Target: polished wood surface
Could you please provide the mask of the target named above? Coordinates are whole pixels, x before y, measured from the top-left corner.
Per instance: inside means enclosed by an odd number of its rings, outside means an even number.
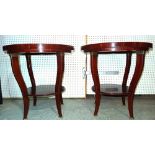
[[[30,79],[32,87],[31,88],[31,93],[33,97],[33,105],[36,106],[37,99],[36,94],[36,85],[34,76],[32,68],[31,56],[30,55],[26,55],[26,57],[27,67]]]
[[[26,54],[37,55],[44,54],[50,54],[65,53],[69,53],[73,50],[74,50],[73,46],[68,45],[56,44],[12,44],[14,45],[9,45],[3,46],[3,50],[7,52],[9,54],[21,54],[19,55]]]
[[[109,42],[107,43],[103,43],[91,44],[83,46],[82,47],[81,49],[85,52],[93,52],[91,53],[97,52],[101,54],[104,53],[102,54],[119,53],[128,53],[126,52],[132,53],[136,52],[147,51],[151,48],[152,48],[152,43],[140,42]]]
[[[19,56],[17,55],[15,56],[10,56],[11,60],[11,64],[13,73],[16,80],[20,88],[23,98],[24,110],[24,114],[23,118],[26,119],[27,119],[27,117],[29,109],[29,99],[26,85],[23,77],[21,72],[20,63]]]
[[[74,50],[74,47],[69,45],[55,44],[15,44],[13,45],[9,45],[3,46],[3,50],[10,55],[12,70],[16,80],[21,90],[23,98],[24,108],[24,114],[23,119],[27,119],[29,108],[29,96],[33,96],[33,105],[36,105],[37,97],[38,96],[56,95],[55,96],[56,100],[56,104],[59,116],[60,117],[62,117],[61,104],[63,104],[62,93],[65,89],[62,85],[63,76],[64,72],[64,54],[67,53],[71,53],[72,50]],[[33,72],[31,58],[32,55],[48,55],[48,54],[52,55],[53,54],[57,56],[57,73],[56,84],[53,86],[44,86],[46,85],[40,86],[36,86],[35,78]],[[20,55],[25,55],[27,64],[27,67],[32,87],[28,88],[27,87],[21,72],[20,63]]]
[[[91,69],[92,77],[94,82],[95,96],[95,106],[96,104],[95,108],[94,115],[97,115],[99,109],[101,97],[100,88],[100,83],[98,73],[98,57],[97,53],[92,53],[91,56],[90,60],[91,62]]]
[[[126,56],[126,64],[125,68],[124,75],[122,83],[122,93],[123,91],[122,95],[123,94],[127,92],[127,85],[126,87],[127,83],[127,82],[130,70],[131,65],[131,61],[132,55],[131,53],[127,53]],[[125,98],[123,95],[122,98],[123,105],[125,105]]]
[[[117,97],[124,96],[128,96],[129,92],[128,94],[128,86],[125,87],[126,91],[123,90],[121,85],[117,84],[100,84],[100,93],[104,95],[105,96],[117,96],[115,97],[119,96]],[[92,86],[92,89],[95,93],[95,88],[96,87]]]
[[[118,96],[122,97],[122,101],[124,106],[125,104],[125,98],[127,95],[128,99],[128,109],[130,118],[134,118],[133,111],[133,102],[134,98],[135,90],[142,74],[143,68],[144,68],[145,54],[148,51],[152,48],[152,43],[142,42],[110,42],[106,43],[101,43],[85,45],[80,48],[86,53],[90,52],[90,61],[92,77],[94,82],[94,87],[93,85],[92,89],[95,93],[95,108],[94,115],[97,115],[99,110],[100,104],[101,95],[108,96]],[[121,85],[111,84],[103,84],[105,85],[100,84],[100,82],[98,70],[98,55],[101,54],[126,54],[126,65],[125,67],[123,80]],[[127,82],[130,70],[131,62],[131,58],[134,53],[136,54],[136,64],[134,73],[131,81],[129,87],[127,86]]]
[[[44,96],[55,95],[55,85],[37,85],[36,88],[36,93],[35,91],[36,96]],[[28,87],[27,89],[28,93],[28,96],[34,96],[33,92],[32,91],[32,87]],[[65,87],[63,85],[61,88],[61,92],[64,92],[65,91]]]

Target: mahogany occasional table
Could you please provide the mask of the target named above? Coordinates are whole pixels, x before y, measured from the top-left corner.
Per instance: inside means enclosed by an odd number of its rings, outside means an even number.
[[[95,108],[94,115],[97,115],[99,110],[100,104],[101,95],[108,96],[118,96],[122,97],[122,101],[124,106],[125,104],[125,98],[127,95],[128,99],[128,109],[130,118],[134,118],[133,111],[133,103],[135,91],[137,85],[140,78],[141,77],[144,66],[145,54],[151,47],[152,49],[152,43],[140,42],[109,42],[107,43],[103,43],[91,44],[83,46],[80,48],[86,53],[90,52],[90,57],[91,71],[94,83],[94,85],[92,89],[95,93]],[[100,84],[100,81],[98,71],[98,55],[100,54],[126,54],[126,65],[122,84],[121,85],[111,84]],[[132,54],[136,54],[136,64],[134,73],[131,81],[129,87],[127,86],[127,82],[131,64],[131,58]]]
[[[16,80],[21,90],[23,98],[24,108],[24,114],[23,118],[26,119],[28,114],[29,108],[29,96],[33,96],[33,104],[36,105],[36,102],[37,96],[55,95],[56,100],[56,104],[59,116],[60,117],[62,117],[61,104],[63,104],[62,93],[65,89],[62,85],[63,76],[64,70],[64,57],[65,53],[71,53],[72,50],[74,50],[73,46],[58,44],[13,44],[15,45],[11,45],[3,46],[3,50],[10,55],[11,61],[12,70]],[[56,83],[53,87],[53,85],[49,86],[48,87],[49,92],[46,90],[47,86],[36,86],[35,78],[33,72],[31,58],[32,55],[56,55],[57,57],[57,74]],[[21,72],[20,65],[20,55],[24,55],[26,58],[27,63],[27,67],[31,82],[32,86],[31,88],[27,88],[23,77]]]

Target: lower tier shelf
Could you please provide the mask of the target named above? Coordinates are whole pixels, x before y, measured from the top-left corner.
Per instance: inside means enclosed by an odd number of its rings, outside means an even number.
[[[122,85],[114,84],[101,84],[100,87],[100,91],[102,95],[107,96],[128,96],[129,92],[128,94],[128,86],[126,86],[126,91],[123,92],[122,89]],[[95,91],[94,85],[92,88],[93,91]]]
[[[36,95],[34,96],[45,96],[54,95],[55,93],[55,85],[40,85],[36,86]],[[33,96],[32,93],[32,87],[31,87],[27,88],[27,89],[29,96]],[[62,87],[62,92],[66,91],[65,90],[65,88],[63,85]]]

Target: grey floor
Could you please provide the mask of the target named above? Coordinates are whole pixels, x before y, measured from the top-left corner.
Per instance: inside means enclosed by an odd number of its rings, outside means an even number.
[[[29,121],[30,120],[129,120],[128,115],[127,105],[123,106],[121,102],[121,98],[117,97],[108,97],[102,96],[101,104],[98,116],[93,116],[94,106],[94,97],[92,96],[88,96],[87,99],[64,99],[64,105],[62,105],[63,117],[64,118],[59,118],[57,112],[55,104],[55,99],[53,98],[39,98],[37,102],[37,106],[35,108],[32,104],[32,99],[30,103],[30,108],[28,116]],[[134,110],[135,120],[155,120],[155,96],[136,96],[134,102]],[[0,107],[0,120],[21,120],[22,118],[23,109],[22,100],[20,99],[4,99],[3,103]]]

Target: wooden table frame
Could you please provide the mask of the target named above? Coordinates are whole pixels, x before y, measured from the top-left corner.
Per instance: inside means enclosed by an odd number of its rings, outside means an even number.
[[[138,42],[110,42],[108,43],[103,43],[91,44],[83,46],[80,48],[86,53],[90,53],[90,60],[92,77],[94,82],[94,86],[92,88],[95,93],[95,108],[94,115],[97,115],[99,110],[100,105],[101,95],[108,96],[117,96],[122,97],[122,101],[124,106],[125,104],[125,98],[127,95],[128,99],[128,109],[130,118],[134,118],[133,109],[133,102],[134,98],[135,90],[142,74],[143,68],[144,68],[145,54],[151,47],[152,49],[152,43]],[[116,92],[115,91],[109,92],[105,92],[106,88],[104,88],[104,85],[101,85],[100,82],[98,70],[98,55],[101,54],[126,54],[126,65],[122,84],[121,86],[116,85],[113,85],[118,87]],[[131,64],[131,57],[134,52],[136,55],[136,64],[134,73],[131,81],[129,87],[127,87],[127,82]],[[121,89],[121,91],[117,91],[120,90],[119,86]],[[109,86],[112,88],[110,85]]]
[[[35,107],[37,99],[37,96],[55,95],[56,100],[56,104],[59,116],[60,117],[62,117],[61,104],[63,104],[62,93],[65,89],[62,85],[63,76],[64,72],[64,55],[65,53],[69,53],[73,50],[74,50],[73,46],[58,44],[13,44],[15,45],[11,45],[3,46],[3,50],[10,55],[12,70],[15,78],[19,86],[22,93],[23,98],[24,110],[23,119],[27,119],[29,108],[29,96],[33,96],[33,104]],[[32,55],[56,55],[57,57],[57,73],[56,82],[55,86],[51,86],[51,91],[52,92],[40,93],[40,91],[37,95],[37,88],[34,75],[33,72],[31,58]],[[26,85],[23,77],[21,72],[20,63],[20,55],[24,55],[26,57],[27,67],[32,87],[28,89]],[[52,89],[53,87],[54,89],[53,91]]]

